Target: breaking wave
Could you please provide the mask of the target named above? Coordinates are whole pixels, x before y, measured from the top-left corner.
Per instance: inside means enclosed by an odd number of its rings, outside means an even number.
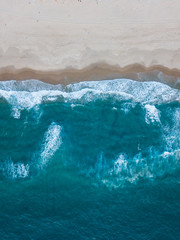
[[[119,186],[126,183],[136,183],[141,180],[163,179],[169,176],[177,176],[179,171],[180,155],[179,151],[180,147],[180,91],[158,82],[139,82],[127,79],[84,82],[71,84],[66,86],[46,84],[36,80],[29,80],[20,82],[14,81],[0,82],[0,122],[1,126],[0,139],[1,162],[0,167],[3,176],[14,179],[22,179],[33,175],[34,169],[44,169],[48,170],[48,163],[51,158],[56,166],[61,164],[68,168],[72,168],[80,174],[92,177],[107,185]],[[9,144],[11,151],[7,151],[6,144]]]
[[[37,80],[28,80],[20,82],[14,81],[15,80],[0,83],[0,98],[6,100],[11,106],[12,110],[12,114],[15,118],[19,118],[21,110],[25,109],[30,110],[30,109],[43,103],[56,102],[62,102],[81,103],[85,103],[93,101],[100,99],[105,100],[110,98],[114,101],[122,101],[131,100],[135,102],[140,102],[149,106],[148,104],[158,104],[167,103],[173,101],[180,101],[180,92],[176,89],[174,89],[164,84],[156,82],[137,82],[132,80],[126,79],[118,79],[114,80],[94,81],[77,83],[68,85],[65,87],[61,85],[52,85],[43,83]]]

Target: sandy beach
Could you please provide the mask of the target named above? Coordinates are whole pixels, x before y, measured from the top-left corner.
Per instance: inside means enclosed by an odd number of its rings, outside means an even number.
[[[12,79],[21,80],[35,78],[44,81],[54,83],[62,83],[66,84],[74,81],[91,80],[111,79],[119,77],[126,76],[136,79],[139,72],[146,72],[151,73],[155,70],[160,71],[171,76],[165,81],[170,81],[179,87],[180,67],[180,4],[179,0],[132,0],[52,0],[31,0],[27,1],[23,0],[2,0],[0,3],[0,80],[8,80]]]
[[[180,34],[180,0],[0,0],[0,240],[175,240],[180,239]]]

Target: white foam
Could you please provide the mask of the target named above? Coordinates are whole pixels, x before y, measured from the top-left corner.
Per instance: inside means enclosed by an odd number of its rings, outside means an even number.
[[[114,167],[112,171],[111,170],[111,175],[113,170],[116,174],[118,174],[122,172],[122,171],[127,169],[127,165],[128,163],[126,159],[124,158],[126,158],[125,155],[121,154],[120,154],[118,158],[114,163]]]
[[[149,151],[149,156],[145,157],[142,157],[141,154],[136,155],[132,158],[123,153],[119,154],[119,155],[110,168],[110,166],[103,171],[101,166],[102,175],[100,179],[106,186],[115,187],[123,186],[126,183],[135,183],[141,179],[155,180],[156,178],[160,178],[169,174],[170,174],[179,169],[180,165],[179,166],[180,160],[180,149],[170,152],[165,151],[161,154],[154,152]]]
[[[150,122],[154,123],[155,122],[159,122],[160,124],[160,111],[153,105],[146,104],[145,106],[146,114],[145,119],[147,124],[150,124]]]
[[[96,81],[82,82],[68,85],[67,88],[70,91],[78,91],[81,89],[86,89],[84,88],[92,89],[90,90],[95,89],[104,92],[110,92],[118,93],[123,92],[130,95],[134,100],[135,101],[145,103],[159,103],[173,101],[180,100],[180,91],[176,89],[174,89],[165,84],[157,82],[150,81],[148,82],[141,82],[135,81],[128,79],[117,79],[113,80]]]
[[[134,102],[138,102],[149,105],[160,104],[166,102],[176,101],[180,101],[180,91],[172,88],[164,84],[156,82],[139,82],[127,79],[114,79],[116,80],[93,81],[87,82],[83,82],[71,84],[64,87],[61,85],[53,85],[42,83],[39,81],[32,80],[19,82],[14,81],[4,82],[0,82],[0,97],[5,99],[11,105],[12,109],[12,115],[16,118],[20,118],[21,111],[25,109],[29,110],[43,103],[53,102],[57,101],[62,102],[68,102],[72,104],[84,104],[88,102],[94,101],[98,99],[106,100],[111,99],[120,101],[129,100]],[[153,111],[155,112],[153,108],[147,107],[149,112],[148,114]],[[153,117],[152,121],[158,120]]]
[[[47,164],[48,161],[50,157],[52,157],[54,153],[55,153],[62,143],[61,133],[62,127],[54,123],[52,123],[49,127],[46,133],[45,132],[44,140],[42,146],[41,155],[40,153],[41,162],[41,166]]]
[[[162,135],[164,142],[165,146],[166,144],[167,151],[171,152],[174,149],[178,149],[180,144],[180,136],[179,138],[180,132],[180,109],[176,108],[175,110],[168,109],[168,114],[170,114],[172,122],[172,125],[166,125],[162,127]]]
[[[13,179],[20,178],[26,178],[29,174],[29,165],[27,164],[19,163],[7,162],[5,168],[4,167],[5,174],[9,175],[7,176]]]
[[[114,175],[113,176],[115,179],[112,180],[118,183],[122,184],[126,182],[134,183],[141,178],[152,178],[153,176],[153,174],[148,167],[148,165],[147,161],[139,156],[135,156],[133,160],[132,161],[124,154],[120,154],[117,160],[116,159],[112,168],[109,172],[110,175]]]
[[[41,94],[37,94],[34,92],[28,93],[30,92],[23,91],[17,92],[19,91],[10,91],[0,90],[0,96],[6,99],[7,102],[11,105],[12,111],[12,116],[15,118],[20,118],[20,114],[22,110],[26,109],[28,110],[32,108],[36,105],[41,103],[42,101],[42,96]]]
[[[63,86],[59,84],[57,85],[50,84],[42,82],[38,80],[32,79],[28,79],[30,80],[20,81],[13,80],[7,81],[1,81],[0,84],[0,89],[10,91],[23,91],[34,92],[42,90],[62,90]]]

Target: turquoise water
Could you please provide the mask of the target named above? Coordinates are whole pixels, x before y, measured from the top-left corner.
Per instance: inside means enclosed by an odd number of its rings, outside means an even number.
[[[180,239],[180,91],[161,83],[153,82],[139,82],[123,79],[118,80],[87,82],[72,84],[67,86],[47,84],[34,80],[19,82],[14,81],[0,82],[0,239],[64,239],[139,239],[155,239],[159,240]]]

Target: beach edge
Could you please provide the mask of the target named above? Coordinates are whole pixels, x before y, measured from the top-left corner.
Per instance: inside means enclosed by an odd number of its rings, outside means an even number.
[[[180,69],[173,68],[171,69],[167,67],[160,65],[156,65],[148,67],[144,66],[140,64],[135,64],[129,65],[125,67],[121,67],[117,65],[112,65],[105,63],[99,63],[95,64],[92,64],[87,67],[81,69],[77,69],[72,67],[68,67],[64,69],[54,70],[46,70],[48,71],[25,68],[17,69],[13,66],[9,66],[0,68],[0,81],[16,80],[19,81],[32,79],[36,79],[47,83],[54,84],[61,84],[66,85],[72,83],[86,81],[97,81],[104,80],[108,79],[109,80],[121,78],[129,78],[133,80],[141,81],[148,80],[154,81],[163,82],[169,85],[180,89]],[[159,73],[163,74],[164,78],[159,78]]]

